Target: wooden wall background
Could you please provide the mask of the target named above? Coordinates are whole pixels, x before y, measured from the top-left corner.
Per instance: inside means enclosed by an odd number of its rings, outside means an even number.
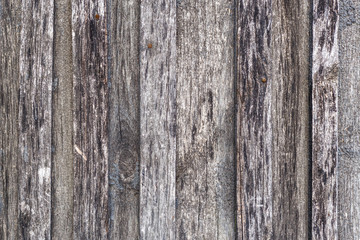
[[[0,239],[356,239],[360,238],[360,122],[359,79],[360,71],[360,3],[355,0],[183,0],[169,1],[141,0],[0,0]]]

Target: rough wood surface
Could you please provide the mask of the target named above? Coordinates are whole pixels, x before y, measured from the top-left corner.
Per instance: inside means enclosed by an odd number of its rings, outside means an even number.
[[[72,2],[72,30],[74,81],[74,143],[73,150],[75,155],[74,166],[74,239],[102,239],[107,238],[108,234],[108,146],[108,94],[107,71],[107,40],[106,36],[107,30],[105,11],[106,7],[104,0],[76,0]]]
[[[237,78],[237,101],[238,106],[237,119],[237,169],[238,173],[237,184],[237,197],[238,239],[305,239],[308,235],[307,227],[308,221],[307,213],[308,143],[309,107],[308,103],[309,31],[309,5],[306,1],[301,3],[280,0],[272,1],[253,1],[241,0],[237,7]]]
[[[186,0],[177,2],[177,139],[176,192],[176,236],[180,239],[235,239],[235,180],[234,135],[234,48],[234,15],[234,1],[215,1],[211,0],[203,1],[193,1]]]
[[[71,13],[71,0],[60,0],[55,1],[54,44],[54,71],[52,105],[52,186],[52,239],[73,239],[73,206],[74,167],[73,163],[74,159],[73,130],[73,72],[72,49],[72,33],[71,26],[72,22]]]
[[[339,149],[338,198],[338,229],[339,239],[360,239],[360,234],[360,171],[360,103],[359,99],[360,93],[360,81],[359,83],[360,74],[359,70],[360,64],[360,50],[359,46],[360,38],[360,21],[359,16],[360,2],[355,0],[339,1],[340,24],[339,29],[339,58],[340,62],[339,67],[339,98],[338,103],[339,111],[338,115]]]
[[[109,178],[110,190],[109,209],[111,210],[110,223],[110,239],[139,239],[139,185],[140,181],[139,177],[140,157],[140,139],[139,82],[139,37],[140,1],[136,0],[124,1],[116,0],[112,0],[108,6],[110,23],[109,36],[110,55],[109,70],[110,91],[109,114],[110,119],[109,136],[109,154],[110,174]]]
[[[19,115],[20,133],[19,137],[20,157],[18,162],[19,178],[19,205],[20,209],[19,214],[19,221],[21,234],[21,238],[28,239],[50,239],[51,201],[51,118],[52,112],[51,107],[51,97],[53,74],[53,39],[54,7],[54,3],[43,0],[36,1],[26,0],[22,2],[21,36],[20,55],[19,63],[20,65],[20,94]]]
[[[337,239],[337,152],[337,130],[338,126],[337,115],[338,77],[338,0],[314,0],[313,5],[313,34],[312,91],[312,191],[312,239]]]
[[[21,22],[21,2],[18,0],[7,1],[1,0],[0,3],[0,136],[0,225],[0,239],[20,239],[19,231],[18,212],[19,208],[18,199],[19,190],[18,185],[18,170],[17,166],[19,157],[19,97],[19,64],[20,42],[20,32],[21,28],[19,22]]]
[[[141,94],[140,100],[141,136],[140,153],[141,157],[140,178],[140,239],[175,239],[175,182],[176,146],[176,25],[176,0],[159,2],[154,0],[145,0],[141,2],[140,35],[140,86]]]

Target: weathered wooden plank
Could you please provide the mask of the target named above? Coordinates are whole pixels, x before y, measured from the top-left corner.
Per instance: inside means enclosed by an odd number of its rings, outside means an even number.
[[[337,239],[337,178],[337,130],[338,126],[337,115],[338,73],[338,41],[337,37],[338,25],[338,0],[314,0],[313,5],[313,40],[312,75],[312,190],[312,239]]]
[[[238,239],[306,239],[308,235],[307,226],[308,173],[309,107],[308,71],[309,65],[309,14],[310,7],[308,2],[276,0],[270,1],[252,1],[242,0],[237,7],[237,78],[237,101],[238,106],[237,119],[237,164]]]
[[[359,70],[360,66],[360,50],[359,46],[360,38],[360,20],[357,13],[360,8],[360,2],[353,0],[339,1],[339,24],[340,22],[339,31],[339,78],[338,121],[339,141],[338,190],[338,214],[338,233],[339,239],[360,239],[360,187],[360,146],[360,104],[359,100],[360,90],[360,85],[359,80],[360,74]]]
[[[22,1],[21,36],[20,55],[19,59],[20,67],[20,96],[19,113],[20,133],[19,137],[20,155],[18,163],[19,179],[19,189],[20,195],[19,203],[20,207],[19,216],[19,222],[21,230],[21,238],[28,239],[50,239],[51,200],[51,97],[53,74],[53,38],[54,6],[53,2],[42,0],[36,1],[26,0]]]
[[[19,64],[20,40],[21,4],[19,0],[6,1],[0,0],[0,134],[0,200],[0,239],[19,239],[18,204],[18,169],[17,164],[19,157]]]
[[[106,14],[105,16],[106,5],[104,0],[74,0],[72,4],[73,68],[74,74],[73,78],[74,94],[74,144],[73,148],[75,153],[74,182],[74,239],[102,239],[107,238],[108,232],[108,123],[108,95],[107,72],[107,40],[106,35],[107,27]]]
[[[110,21],[109,38],[110,53],[111,58],[109,66],[110,93],[109,112],[110,123],[109,132],[109,154],[110,174],[109,178],[110,190],[110,239],[139,239],[139,194],[140,140],[140,111],[139,106],[140,102],[139,95],[139,39],[140,1],[136,0],[124,1],[112,0],[107,8],[111,10],[109,17]]]
[[[72,5],[70,0],[57,0],[55,4],[54,42],[54,78],[53,82],[52,111],[52,178],[52,233],[51,239],[73,239],[73,218],[74,170],[73,160],[74,162],[73,127],[73,71],[72,50],[71,9]]]
[[[140,239],[175,239],[175,183],[176,145],[176,24],[176,0],[159,2],[154,0],[143,0],[140,7],[141,14],[140,21],[140,88],[141,92],[140,105],[141,130],[140,149],[141,162],[140,171]]]
[[[177,136],[176,193],[176,236],[180,239],[235,239],[235,186],[234,125],[234,10],[234,2],[225,0],[215,1],[211,0],[203,1],[193,1],[185,0],[177,2]]]

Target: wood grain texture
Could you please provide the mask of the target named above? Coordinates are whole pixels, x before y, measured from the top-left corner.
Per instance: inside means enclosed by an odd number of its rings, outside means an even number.
[[[360,239],[360,186],[360,137],[360,104],[359,100],[360,90],[360,85],[359,80],[360,74],[359,70],[360,64],[360,50],[359,46],[360,38],[360,20],[359,16],[360,2],[352,0],[339,2],[339,69],[339,73],[338,126],[339,137],[338,138],[339,149],[338,182],[338,239]]]
[[[73,67],[72,50],[71,9],[72,5],[70,0],[60,0],[55,1],[54,44],[54,72],[52,104],[52,200],[52,226],[51,239],[73,239],[73,218],[74,170],[74,155],[73,134],[74,130],[73,125]]]
[[[237,7],[237,57],[238,65],[237,99],[238,103],[237,124],[237,164],[238,239],[306,239],[308,235],[307,227],[308,223],[307,210],[308,196],[309,104],[308,74],[309,64],[309,13],[310,7],[308,2],[286,1],[281,0],[265,1],[250,1],[242,0]]]
[[[2,0],[0,2],[0,134],[0,213],[0,239],[19,239],[18,202],[19,195],[18,180],[18,171],[17,164],[19,157],[19,87],[19,65],[20,41],[21,3],[19,0],[6,1]]]
[[[139,95],[140,91],[139,68],[139,53],[140,1],[136,0],[124,1],[116,0],[112,0],[107,8],[111,10],[109,17],[110,21],[109,39],[110,53],[111,59],[109,65],[110,94],[109,111],[110,122],[109,133],[109,157],[110,171],[109,175],[110,193],[110,239],[139,239],[139,196],[140,180],[139,176],[140,166],[140,111],[139,107],[140,101]]]
[[[176,145],[176,37],[176,0],[166,1],[143,0],[141,4],[140,33],[140,88],[141,92],[140,99],[141,136],[140,151],[141,160],[140,173],[140,239],[175,239],[175,183]]]
[[[74,81],[74,143],[73,150],[75,154],[74,181],[74,239],[103,239],[108,237],[108,224],[109,220],[108,213],[108,94],[107,71],[107,25],[105,12],[106,8],[105,1],[101,0],[76,0],[72,2],[72,30]]]
[[[337,239],[337,152],[337,135],[338,123],[337,118],[338,74],[338,4],[338,0],[314,0],[313,5],[313,51],[312,74],[312,147],[312,239]]]
[[[234,25],[234,1],[215,1],[211,0],[201,1],[185,1],[177,1],[177,139],[176,190],[176,236],[180,239],[235,239],[235,187],[234,126]]]
[[[54,3],[42,0],[36,1],[26,0],[22,2],[21,35],[20,56],[19,60],[20,66],[20,94],[19,115],[20,133],[19,137],[20,155],[18,163],[19,177],[19,189],[20,193],[19,200],[19,221],[21,234],[21,238],[28,239],[50,239],[51,211],[51,120],[52,112],[51,97],[53,74],[53,39]]]

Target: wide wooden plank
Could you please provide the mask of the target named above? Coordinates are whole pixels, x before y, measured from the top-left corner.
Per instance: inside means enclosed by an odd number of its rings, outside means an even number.
[[[356,239],[360,238],[360,162],[360,104],[359,100],[360,92],[360,84],[359,80],[360,76],[360,50],[359,46],[360,40],[360,21],[357,12],[360,7],[360,2],[355,0],[339,1],[339,75],[338,124],[339,163],[338,180],[338,239]]]
[[[74,239],[102,239],[107,238],[108,232],[108,123],[108,94],[107,71],[107,40],[106,36],[107,24],[105,12],[106,9],[105,0],[74,0],[72,4],[73,68],[74,74],[73,78],[74,94],[74,143],[73,150],[75,154],[74,181]]]
[[[54,44],[54,74],[52,104],[52,193],[52,239],[73,239],[73,219],[74,169],[73,163],[74,159],[73,130],[73,72],[72,49],[72,33],[71,26],[72,22],[71,13],[71,0],[59,0],[55,2]]]
[[[19,214],[19,222],[21,230],[21,238],[28,239],[50,239],[51,211],[51,119],[52,115],[51,106],[53,71],[53,43],[54,3],[43,0],[36,1],[24,0],[22,4],[21,12],[22,16],[21,21],[21,39],[19,63],[20,63],[20,88],[19,95],[20,99],[19,112],[20,133],[19,137],[20,155],[18,163],[19,179],[19,189],[20,193],[19,200],[20,209]]]
[[[233,8],[234,2],[225,0],[215,1],[211,0],[195,1],[178,1],[177,8],[177,137],[176,187],[176,236],[180,239],[235,239],[235,183],[234,128],[234,19],[235,13]]]
[[[116,0],[112,0],[107,8],[111,11],[108,16],[110,20],[109,39],[110,53],[111,59],[109,65],[110,96],[109,109],[110,126],[109,129],[109,157],[110,171],[109,175],[110,193],[110,239],[139,239],[139,196],[140,180],[139,176],[140,158],[140,108],[139,89],[140,85],[139,76],[139,34],[140,0],[134,0],[124,1]]]
[[[312,69],[312,191],[312,239],[337,239],[337,166],[337,132],[338,126],[337,113],[338,79],[338,0],[314,0],[313,5],[313,46]]]
[[[18,96],[19,92],[19,59],[20,47],[21,13],[21,2],[17,0],[6,1],[0,0],[0,134],[0,214],[0,239],[20,239],[19,231],[18,212],[19,208],[18,199],[18,169],[17,164],[19,157],[19,100]]]
[[[140,88],[141,92],[140,105],[141,130],[140,151],[141,160],[140,173],[140,239],[175,239],[175,175],[176,153],[176,37],[176,0],[158,2],[154,0],[143,0],[140,7],[141,14],[140,19]]]
[[[268,1],[257,1],[243,0],[238,3],[237,10],[237,102],[238,109],[237,116],[237,199],[238,239],[306,239],[308,235],[307,227],[308,223],[307,210],[308,197],[309,105],[308,73],[309,63],[309,21],[308,14],[310,7],[308,2],[286,1],[282,0]]]

